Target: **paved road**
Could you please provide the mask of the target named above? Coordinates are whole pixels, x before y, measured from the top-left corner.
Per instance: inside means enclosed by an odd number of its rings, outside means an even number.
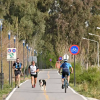
[[[61,89],[61,77],[62,76],[58,75],[57,70],[52,71],[52,70],[50,71],[41,71],[38,76],[36,87],[37,88],[32,88],[31,85],[31,80],[29,80],[24,83],[19,87],[21,88],[17,88],[8,100],[87,100],[87,99],[82,97],[79,95],[75,93],[69,88],[67,89],[67,93],[64,93],[64,89]],[[41,90],[39,84],[38,80],[40,79],[46,79],[47,82],[46,91],[45,90]]]

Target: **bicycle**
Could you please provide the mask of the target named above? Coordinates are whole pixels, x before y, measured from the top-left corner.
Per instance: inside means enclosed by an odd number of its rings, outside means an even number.
[[[64,82],[65,92],[65,94],[68,87],[67,75],[65,75]]]
[[[65,75],[64,82],[65,94],[67,90],[67,89],[69,85],[67,78],[67,75]],[[62,72],[61,71],[61,73],[62,73]],[[71,75],[71,72],[70,73]]]

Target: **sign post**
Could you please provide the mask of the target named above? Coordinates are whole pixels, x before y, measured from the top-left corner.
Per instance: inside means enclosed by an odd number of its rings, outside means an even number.
[[[79,46],[76,45],[72,45],[69,49],[70,53],[74,55],[74,87],[75,85],[75,54],[76,56],[79,52]]]
[[[52,59],[49,59],[50,63],[50,69],[51,67],[51,63]]]
[[[12,61],[16,61],[16,48],[7,48],[7,61],[9,61],[10,62],[11,60],[11,87],[13,85],[12,82]],[[10,71],[9,73],[9,80],[10,78]]]
[[[36,61],[34,62],[37,63],[37,56],[31,56],[28,58],[28,62]]]

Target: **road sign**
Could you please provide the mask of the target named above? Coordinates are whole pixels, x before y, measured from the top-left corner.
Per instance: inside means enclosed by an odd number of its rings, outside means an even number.
[[[69,49],[70,53],[74,55],[77,55],[79,52],[79,46],[75,45],[72,45]]]
[[[61,55],[58,59],[60,62],[62,59]]]
[[[15,47],[13,50],[12,48],[12,52],[15,53],[16,51]]]
[[[35,61],[36,64],[37,62],[37,56],[30,56],[28,59],[29,62]]]
[[[7,61],[16,61],[16,48],[7,48]]]
[[[75,81],[75,54],[76,56],[79,52],[79,46],[76,45],[72,45],[69,49],[70,53],[74,55],[74,87],[76,82]]]
[[[52,60],[53,59],[49,59],[51,63]]]

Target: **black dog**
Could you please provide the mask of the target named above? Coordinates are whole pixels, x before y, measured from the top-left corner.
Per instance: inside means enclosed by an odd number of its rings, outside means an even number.
[[[39,84],[41,88],[41,90],[46,90],[46,80],[44,80],[40,79],[39,82]]]

